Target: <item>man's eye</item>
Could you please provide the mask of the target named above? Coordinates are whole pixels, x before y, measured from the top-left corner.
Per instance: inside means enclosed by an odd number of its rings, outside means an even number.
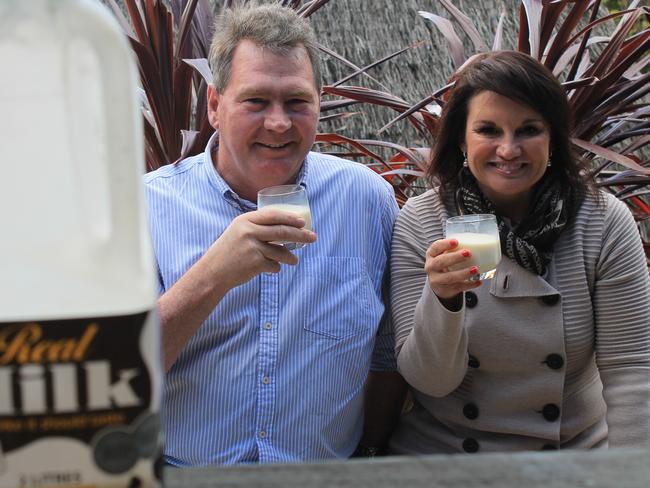
[[[291,99],[290,101],[289,99],[289,104],[293,106],[300,106],[304,105],[308,103],[308,101],[303,99]]]
[[[265,102],[263,99],[259,98],[249,98],[251,99],[247,99],[246,102],[247,103],[258,105],[265,103]]]

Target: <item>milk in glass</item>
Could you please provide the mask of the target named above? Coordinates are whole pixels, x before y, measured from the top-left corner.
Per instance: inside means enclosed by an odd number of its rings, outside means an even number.
[[[497,266],[501,259],[501,250],[499,233],[495,215],[490,214],[465,214],[447,219],[445,225],[445,238],[458,240],[458,246],[453,250],[466,249],[470,251],[471,256],[460,263],[449,267],[453,272],[473,266],[478,266],[479,273],[471,278],[484,280],[493,278]]]
[[[479,273],[486,273],[494,270],[497,266],[501,259],[501,255],[500,244],[498,236],[488,234],[472,233],[451,234],[448,238],[454,238],[458,240],[458,249],[468,249],[472,256],[467,260],[459,265],[451,266],[450,270],[457,270],[475,265],[479,268]]]
[[[308,206],[289,204],[271,204],[264,207],[268,209],[271,208],[279,211],[292,213],[304,219],[306,223],[304,227],[307,230],[312,230],[312,222],[310,209]]]
[[[286,212],[293,213],[303,218],[306,223],[304,228],[308,230],[312,230],[312,220],[308,198],[305,188],[300,185],[293,184],[281,185],[265,188],[259,191],[257,202],[259,209],[266,209],[270,208]],[[282,245],[291,250],[298,249],[304,247],[304,243],[297,243],[280,241],[271,243]]]

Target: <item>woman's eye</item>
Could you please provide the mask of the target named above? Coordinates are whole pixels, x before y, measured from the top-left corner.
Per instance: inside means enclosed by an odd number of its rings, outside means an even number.
[[[531,136],[540,134],[543,130],[538,127],[534,126],[526,126],[519,130],[520,134],[527,135]]]
[[[500,132],[494,127],[490,126],[483,126],[476,129],[475,128],[475,132],[482,135],[496,135]]]

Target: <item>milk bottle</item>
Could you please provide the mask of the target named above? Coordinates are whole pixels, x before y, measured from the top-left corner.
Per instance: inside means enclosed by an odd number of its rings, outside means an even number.
[[[144,149],[136,92],[137,78],[126,40],[109,13],[97,2],[86,0],[0,0],[0,57],[4,75],[0,76],[0,280],[0,488],[95,487],[158,486],[152,469],[159,452],[159,399],[161,388],[158,325],[155,310],[155,274],[141,191]]]

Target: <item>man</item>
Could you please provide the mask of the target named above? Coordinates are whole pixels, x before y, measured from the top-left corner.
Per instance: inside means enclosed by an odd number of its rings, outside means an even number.
[[[379,328],[383,312],[382,281],[389,253],[390,238],[397,209],[390,186],[366,167],[332,157],[309,152],[315,137],[319,113],[320,77],[315,36],[307,23],[293,11],[275,4],[229,11],[217,29],[210,54],[215,80],[208,90],[208,117],[216,132],[203,153],[148,174],[145,180],[162,293],[159,302],[167,377],[164,396],[165,460],[179,466],[257,462],[281,462],[348,457],[354,452],[362,434],[364,385],[370,366],[378,372],[368,377],[370,395],[379,381],[394,381],[393,337],[388,327]],[[296,182],[307,189],[316,233],[303,228],[305,220],[290,213],[255,208],[257,192],[266,187]],[[276,241],[307,243],[292,253]],[[373,443],[386,441],[384,433],[378,433],[374,442],[370,430],[365,435]]]

